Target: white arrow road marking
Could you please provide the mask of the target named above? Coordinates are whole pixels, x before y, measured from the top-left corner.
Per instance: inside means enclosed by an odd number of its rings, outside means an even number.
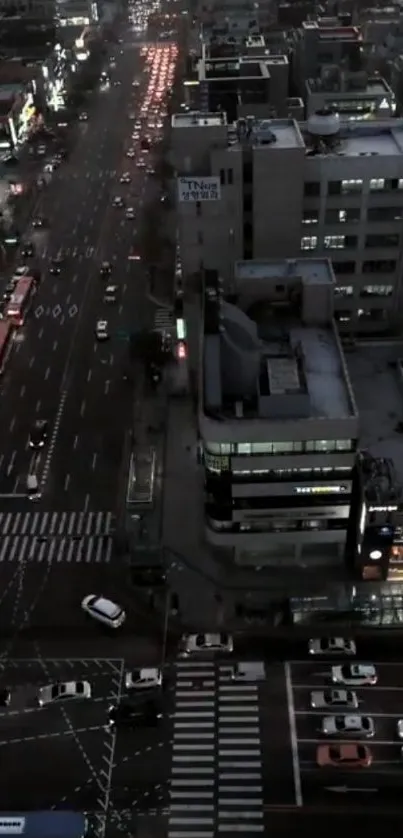
[[[52,311],[52,315],[54,318],[58,318],[62,312],[61,306],[59,304],[55,306]]]
[[[43,315],[44,311],[44,307],[41,305],[40,305],[35,309],[34,314],[34,316],[38,319]]]
[[[71,316],[71,318],[76,316],[78,312],[78,308],[77,305],[73,304],[69,309],[68,312],[70,318]]]

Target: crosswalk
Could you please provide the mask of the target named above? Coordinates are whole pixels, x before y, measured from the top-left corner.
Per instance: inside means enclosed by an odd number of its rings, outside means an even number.
[[[114,517],[111,512],[15,512],[11,513],[0,513],[0,563],[80,563],[108,563],[112,560],[113,548]]]
[[[231,666],[208,661],[176,661],[175,701],[168,838],[213,838],[217,835],[235,833],[245,836],[264,832],[264,805],[258,695],[257,684],[242,684],[231,681]]]
[[[155,331],[166,332],[171,332],[174,327],[174,321],[172,313],[169,309],[165,308],[157,308],[154,315],[154,324],[153,328]]]

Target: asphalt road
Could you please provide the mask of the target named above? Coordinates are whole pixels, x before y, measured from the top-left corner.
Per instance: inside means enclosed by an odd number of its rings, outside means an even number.
[[[148,75],[142,72],[144,62],[139,41],[131,42],[128,34],[128,42],[116,48],[116,68],[111,72],[112,84],[109,89],[98,93],[88,121],[80,124],[81,137],[43,196],[39,212],[49,220],[49,230],[29,233],[41,257],[43,279],[3,380],[0,410],[0,424],[6,431],[0,444],[0,490],[3,495],[14,494],[13,509],[29,509],[24,498],[26,476],[34,470],[41,478],[44,509],[106,511],[115,508],[124,431],[131,419],[133,392],[122,379],[122,367],[127,351],[127,343],[119,339],[119,332],[128,332],[146,322],[151,307],[144,297],[145,283],[143,265],[128,260],[129,251],[134,247],[142,209],[150,191],[145,172],[125,156],[126,147],[137,144],[130,138],[132,123],[127,114],[128,109],[138,112],[148,84]],[[33,457],[27,446],[30,426],[36,417],[49,419],[50,443],[39,456]],[[113,262],[112,283],[119,286],[117,304],[109,306],[102,301],[106,282],[99,277],[99,266],[104,259]],[[113,195],[122,195],[137,214],[134,222],[124,219],[124,210],[111,207]],[[98,319],[108,319],[111,339],[102,344],[95,341],[94,328]],[[60,277],[48,274],[49,259],[62,251],[66,256]],[[119,185],[119,174],[131,170],[132,178],[130,185]],[[141,87],[131,87],[135,76],[141,80]],[[113,80],[120,80],[120,86],[114,86]]]

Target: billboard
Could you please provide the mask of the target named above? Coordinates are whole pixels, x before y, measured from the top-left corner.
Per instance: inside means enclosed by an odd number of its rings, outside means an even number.
[[[200,177],[195,176],[191,177],[178,177],[178,198],[179,202],[192,202],[215,201],[220,200],[221,196],[220,185],[220,179],[217,177]]]

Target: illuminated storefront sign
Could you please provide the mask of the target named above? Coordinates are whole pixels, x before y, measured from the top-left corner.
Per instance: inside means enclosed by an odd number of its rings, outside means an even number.
[[[89,17],[70,17],[68,18],[61,18],[59,22],[61,27],[72,26],[85,26],[89,25],[91,21]]]

